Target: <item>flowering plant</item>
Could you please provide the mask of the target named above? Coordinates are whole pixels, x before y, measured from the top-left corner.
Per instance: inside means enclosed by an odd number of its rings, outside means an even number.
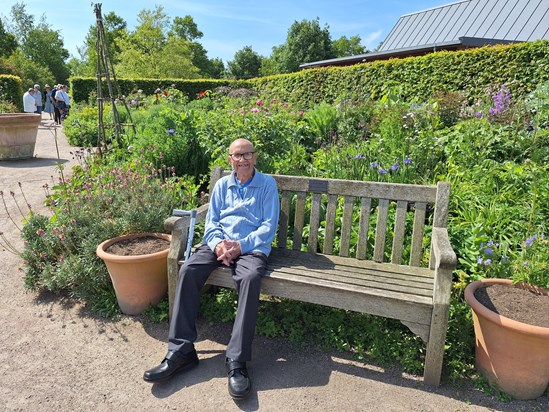
[[[478,267],[485,277],[512,278],[514,283],[520,282],[534,286],[549,289],[549,240],[541,233],[532,235],[522,242],[520,249],[514,251],[506,245],[501,245],[491,240],[486,243],[481,243],[477,260]]]

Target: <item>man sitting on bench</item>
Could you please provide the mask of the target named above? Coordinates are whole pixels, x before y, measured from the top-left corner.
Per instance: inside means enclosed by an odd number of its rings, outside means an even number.
[[[237,139],[230,145],[228,160],[233,169],[233,173],[220,179],[214,187],[206,220],[203,243],[180,269],[168,339],[168,352],[160,365],[145,372],[143,377],[146,382],[160,382],[170,379],[178,372],[196,366],[199,361],[194,345],[197,336],[195,321],[198,313],[200,292],[212,271],[222,265],[231,267],[233,280],[239,297],[236,316],[226,354],[226,365],[229,394],[235,399],[242,399],[250,394],[251,384],[245,363],[251,360],[252,344],[258,311],[261,279],[265,273],[267,260],[277,228],[279,213],[279,198],[275,179],[257,171],[254,167],[258,156],[252,143],[245,139]]]

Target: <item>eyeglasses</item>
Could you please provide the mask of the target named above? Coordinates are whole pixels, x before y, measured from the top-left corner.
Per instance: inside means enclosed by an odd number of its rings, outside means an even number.
[[[243,158],[246,160],[251,160],[256,152],[254,151],[252,152],[241,153],[237,153],[229,154],[229,156],[234,160],[240,160]]]

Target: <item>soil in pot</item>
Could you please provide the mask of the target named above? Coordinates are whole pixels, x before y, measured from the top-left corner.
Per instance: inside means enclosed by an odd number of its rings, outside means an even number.
[[[145,236],[143,237],[128,239],[117,242],[108,247],[105,251],[108,253],[120,256],[129,256],[144,255],[162,251],[170,247],[170,243],[168,240],[151,236]]]
[[[549,296],[541,294],[536,294],[529,290],[523,289],[519,287],[512,287],[497,284],[482,288],[477,289],[474,294],[475,298],[486,307],[502,316],[531,325],[549,328]]]

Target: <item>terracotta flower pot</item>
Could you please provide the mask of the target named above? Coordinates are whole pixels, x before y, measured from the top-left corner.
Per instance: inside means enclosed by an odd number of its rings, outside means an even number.
[[[0,116],[0,160],[13,160],[24,159],[33,157],[39,125],[41,120],[41,115],[32,113],[2,113]]]
[[[123,240],[147,236],[156,236],[171,241],[171,235],[156,233],[142,233],[121,236],[104,241],[97,248],[96,253],[105,263],[109,272],[120,308],[123,313],[130,315],[136,315],[142,313],[149,305],[158,303],[166,294],[168,285],[167,270],[167,257],[169,248],[159,252],[144,255],[128,256],[123,256],[107,253],[105,250],[115,243]]]
[[[549,328],[529,325],[501,316],[482,305],[475,297],[474,293],[477,289],[496,284],[511,285],[512,281],[505,279],[484,279],[469,284],[465,290],[465,298],[472,309],[476,342],[476,368],[491,382],[507,393],[518,399],[534,399],[543,395],[549,383]]]

